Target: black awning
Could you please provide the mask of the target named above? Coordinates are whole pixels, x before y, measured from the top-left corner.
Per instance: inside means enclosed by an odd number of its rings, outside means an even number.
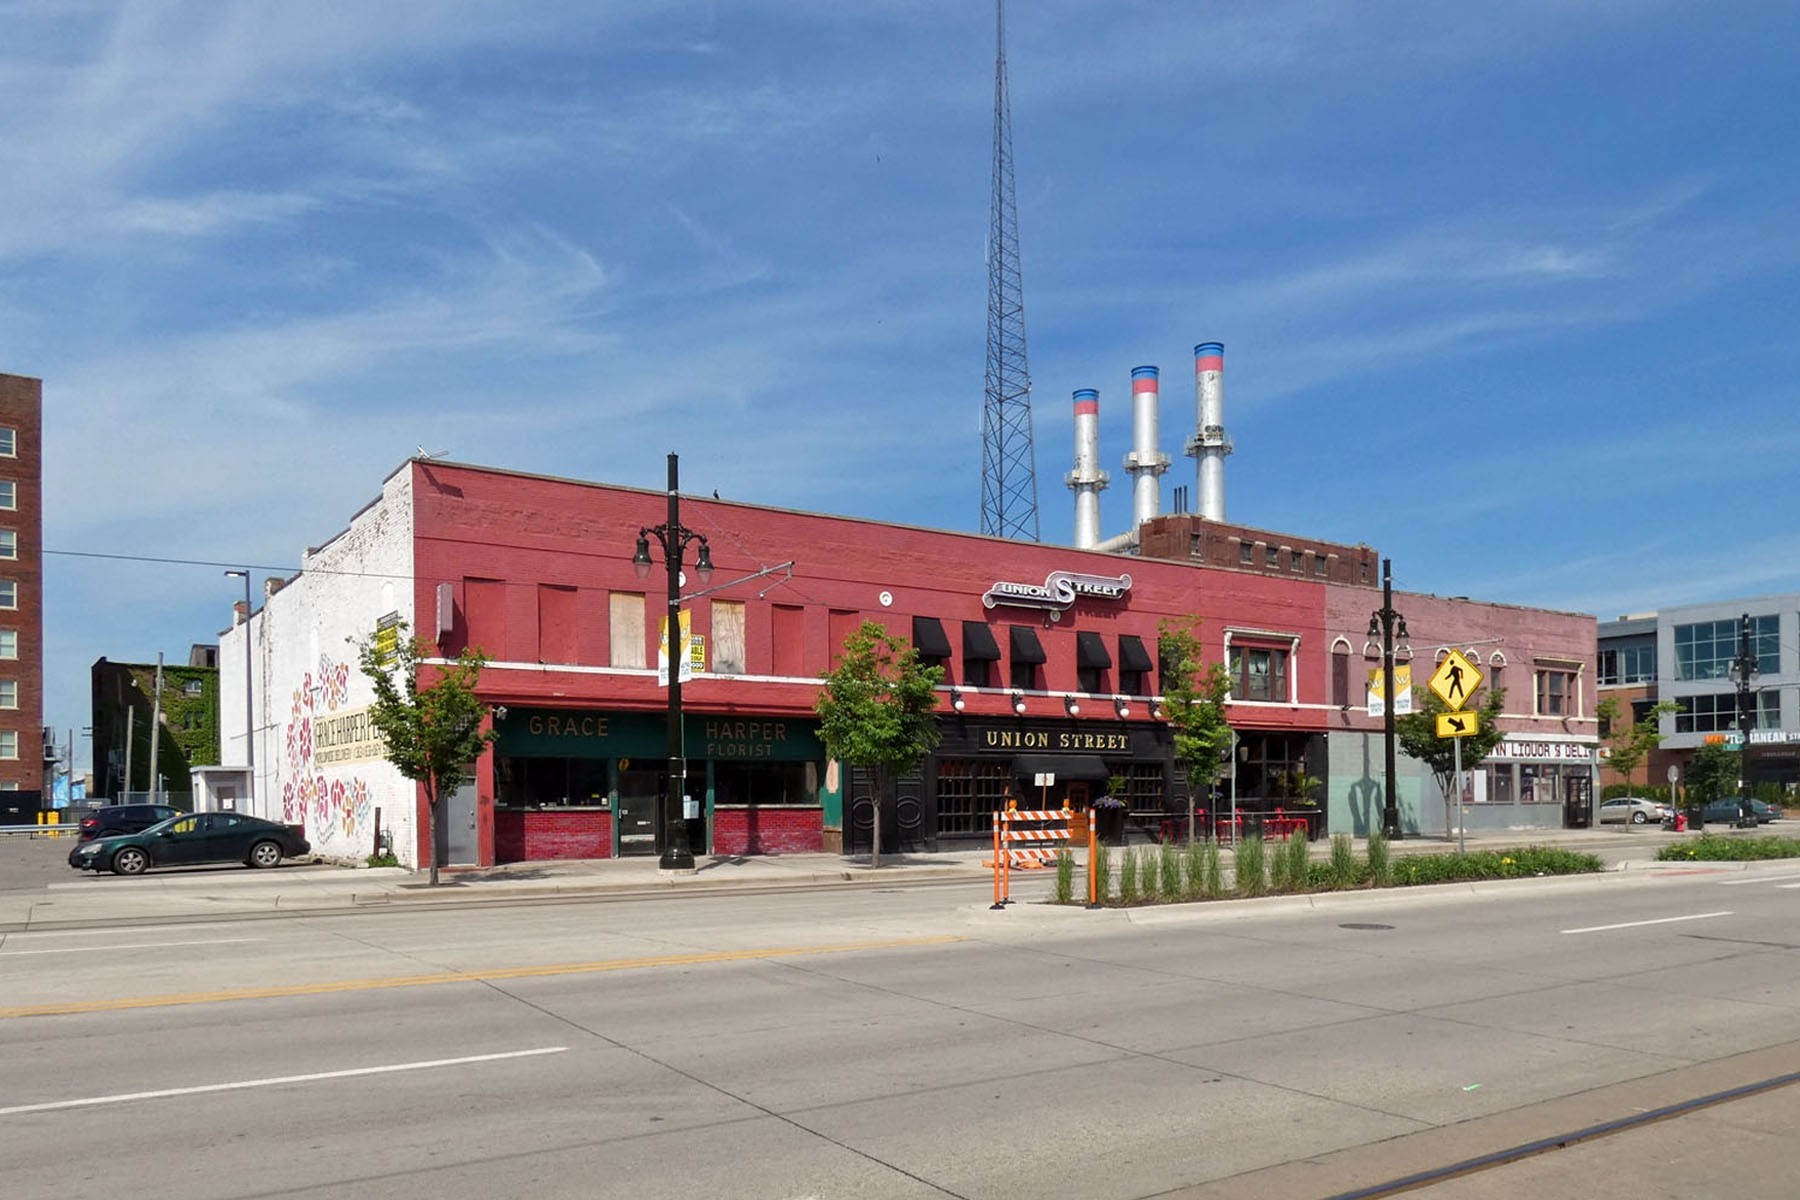
[[[1147,672],[1154,670],[1154,664],[1141,639],[1134,635],[1120,635],[1119,640],[1120,662],[1121,668],[1128,671]]]
[[[990,627],[983,622],[963,621],[963,641],[965,661],[998,661],[1001,656]]]
[[[1010,626],[1011,661],[1016,664],[1040,665],[1048,661],[1034,630],[1029,626]]]
[[[1113,663],[1101,635],[1097,632],[1081,631],[1077,633],[1077,664],[1079,668],[1098,669],[1110,668]]]
[[[1013,758],[1012,771],[1014,777],[1028,777],[1043,773],[1053,773],[1059,781],[1107,782],[1111,777],[1111,773],[1102,759],[1089,755],[1026,754]]]
[[[912,641],[920,656],[927,659],[949,659],[953,653],[950,644],[939,619],[925,616],[913,616],[912,621]]]

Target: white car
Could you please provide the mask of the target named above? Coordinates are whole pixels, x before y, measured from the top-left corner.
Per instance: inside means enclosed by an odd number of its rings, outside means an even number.
[[[1626,823],[1636,824],[1661,823],[1671,811],[1665,804],[1639,797],[1622,796],[1604,800],[1600,807],[1600,823]]]

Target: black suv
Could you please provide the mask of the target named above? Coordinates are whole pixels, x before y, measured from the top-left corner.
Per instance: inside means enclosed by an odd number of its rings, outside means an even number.
[[[180,814],[180,810],[166,805],[131,804],[106,806],[94,810],[79,821],[78,842],[84,842],[109,835],[135,833]]]

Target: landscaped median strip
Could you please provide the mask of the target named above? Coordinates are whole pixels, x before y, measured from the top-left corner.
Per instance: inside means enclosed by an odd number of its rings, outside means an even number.
[[[954,934],[804,946],[773,947],[495,969],[265,987],[0,1008],[0,1019],[36,1016],[69,1015],[242,1000],[278,998],[460,983],[487,982],[675,966],[684,966],[948,944],[967,940]]]

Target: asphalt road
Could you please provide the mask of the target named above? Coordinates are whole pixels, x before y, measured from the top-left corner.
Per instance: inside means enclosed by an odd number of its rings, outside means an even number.
[[[937,889],[474,908],[13,934],[0,941],[0,1151],[12,1200],[100,1193],[155,1197],[685,1197],[1233,1197],[1337,1195],[1800,1069],[1800,935],[1792,933],[1800,863],[1749,871],[1623,874],[1575,881],[1523,881],[1505,891],[1366,894],[1318,908],[1285,902],[1094,914],[1018,906],[1000,914]],[[1790,1196],[1793,1088],[1786,1089],[1437,1185],[1425,1195],[1481,1200],[1526,1179],[1538,1195]]]

